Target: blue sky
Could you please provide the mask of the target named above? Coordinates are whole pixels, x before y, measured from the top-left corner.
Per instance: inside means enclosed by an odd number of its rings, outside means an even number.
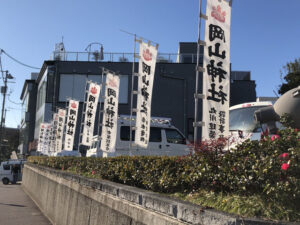
[[[177,53],[178,42],[191,42],[197,40],[198,12],[199,0],[154,0],[150,1],[142,0],[58,0],[46,1],[42,0],[2,0],[1,4],[0,23],[0,48],[24,63],[41,68],[44,60],[49,60],[55,44],[61,41],[63,35],[66,51],[83,51],[90,42],[103,42],[105,52],[133,52],[133,37],[119,31],[122,29],[146,37],[160,44],[159,51],[163,53]],[[231,38],[231,55],[232,69],[251,71],[252,79],[256,81],[257,87],[257,96],[274,96],[273,90],[277,90],[277,86],[281,83],[280,72],[282,66],[300,56],[300,16],[299,12],[300,0],[234,0],[232,9]],[[15,83],[9,84],[11,101],[18,102],[25,79],[29,79],[30,73],[37,71],[17,64],[2,54],[2,64],[4,70],[8,70],[16,78]],[[7,115],[6,126],[15,127],[20,123],[21,111],[19,106],[8,101],[7,106],[9,110]],[[203,1],[203,12],[205,9],[205,1]],[[2,105],[2,95],[0,99]]]

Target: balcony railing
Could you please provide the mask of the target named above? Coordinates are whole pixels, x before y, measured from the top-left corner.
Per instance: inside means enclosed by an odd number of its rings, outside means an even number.
[[[53,52],[53,56],[52,54],[51,60],[70,61],[78,61],[101,62],[132,62],[133,60],[133,53],[103,53],[103,57],[101,60],[101,57],[99,53],[91,52]],[[157,62],[174,63],[196,63],[197,55],[198,54],[188,54],[166,53],[158,53]],[[202,53],[200,56],[200,61],[202,61]]]

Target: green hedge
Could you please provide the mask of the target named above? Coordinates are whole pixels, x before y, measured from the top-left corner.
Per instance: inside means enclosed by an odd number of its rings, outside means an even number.
[[[250,196],[256,194],[261,194],[267,199],[274,201],[281,202],[287,209],[292,208],[300,213],[300,131],[288,128],[279,132],[278,136],[269,137],[267,136],[263,137],[261,141],[247,141],[240,145],[235,150],[228,152],[222,152],[223,141],[219,141],[211,143],[203,143],[198,147],[199,151],[192,155],[181,157],[156,157],[144,156],[104,158],[82,158],[60,157],[30,157],[28,161],[37,164],[64,170],[91,177],[107,179],[112,181],[155,191],[166,193],[173,193],[177,192],[186,193],[196,192],[198,190],[205,190],[209,191],[236,194],[244,196]]]

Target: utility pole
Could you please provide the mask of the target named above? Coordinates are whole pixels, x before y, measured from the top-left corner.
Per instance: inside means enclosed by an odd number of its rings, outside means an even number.
[[[3,95],[2,109],[1,118],[1,122],[0,126],[1,130],[0,135],[0,154],[2,153],[2,149],[4,134],[3,136],[4,131],[5,117],[5,113],[4,115],[5,109],[6,94],[7,90],[7,80],[9,79],[13,79],[13,76],[6,70],[7,71],[2,71],[6,73],[4,79],[4,86],[1,87],[1,92]]]

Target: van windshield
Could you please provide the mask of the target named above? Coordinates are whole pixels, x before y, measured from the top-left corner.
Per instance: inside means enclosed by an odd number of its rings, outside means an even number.
[[[256,106],[252,107],[248,107],[235,109],[234,110],[230,110],[230,119],[229,126],[230,126],[229,130],[232,131],[236,131],[238,130],[250,132],[259,132],[260,126],[259,127],[259,123],[256,122],[254,118],[254,112],[257,110],[267,106]]]

